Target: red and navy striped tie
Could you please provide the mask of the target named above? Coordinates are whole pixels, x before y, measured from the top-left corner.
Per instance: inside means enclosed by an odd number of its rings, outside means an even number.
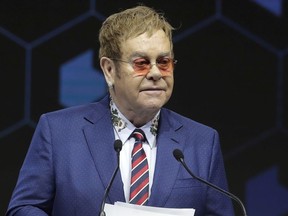
[[[135,138],[135,142],[134,147],[132,153],[132,165],[131,176],[130,195],[129,202],[133,204],[143,205],[147,204],[148,199],[149,195],[149,174],[148,163],[146,155],[144,150],[142,147],[143,142],[145,141],[145,137],[144,132],[140,129],[135,129],[131,136]]]

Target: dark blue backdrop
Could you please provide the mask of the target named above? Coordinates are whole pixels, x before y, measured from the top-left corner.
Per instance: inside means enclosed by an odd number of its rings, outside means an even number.
[[[174,1],[160,0],[156,1],[144,0],[143,3],[158,10],[163,10],[173,26],[179,28],[174,34],[175,54],[178,61],[175,72],[175,89],[173,97],[166,106],[191,118],[213,127],[219,131],[224,155],[230,190],[244,201],[249,216],[279,216],[288,215],[288,160],[286,155],[288,151],[287,109],[288,23],[288,4],[282,0],[180,0]],[[1,97],[0,132],[0,215],[4,214],[37,121],[41,113],[66,107],[98,100],[107,90],[97,60],[98,51],[97,34],[102,21],[106,16],[123,8],[136,5],[136,1],[98,0],[41,0],[21,1],[0,1],[0,91]],[[236,212],[240,210],[235,206]]]

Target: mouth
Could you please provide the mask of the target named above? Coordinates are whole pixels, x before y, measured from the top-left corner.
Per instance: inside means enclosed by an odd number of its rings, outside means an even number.
[[[153,87],[144,87],[141,89],[139,90],[142,91],[165,91],[165,89],[161,87],[155,87],[157,86]]]
[[[162,94],[165,90],[160,88],[146,88],[148,89],[144,89],[140,90],[140,92],[151,95],[158,95]]]

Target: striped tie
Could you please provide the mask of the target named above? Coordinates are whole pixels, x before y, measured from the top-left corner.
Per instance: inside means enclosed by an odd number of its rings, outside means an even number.
[[[145,152],[143,148],[142,149],[142,144],[145,140],[145,136],[143,131],[140,129],[135,129],[131,135],[131,136],[135,138],[135,142],[134,147],[132,153],[132,163],[131,178],[130,195],[129,202],[133,204],[142,205],[143,205],[147,204],[149,193],[149,179],[148,164]]]

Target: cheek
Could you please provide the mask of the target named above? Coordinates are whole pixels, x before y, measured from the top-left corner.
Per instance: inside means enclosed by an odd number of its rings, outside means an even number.
[[[161,71],[162,78],[163,77],[172,77],[173,76],[173,72],[169,72]]]
[[[164,77],[166,83],[169,89],[172,90],[174,85],[174,78],[172,73],[171,75]]]
[[[145,76],[150,72],[148,71],[141,71],[137,72],[133,72],[135,73],[131,76],[134,78],[135,77],[141,76]]]
[[[135,94],[137,94],[140,86],[143,79],[143,76],[134,77],[130,76],[132,77],[126,79],[125,82],[122,82],[121,87],[122,90],[121,91],[129,97],[135,97]]]

